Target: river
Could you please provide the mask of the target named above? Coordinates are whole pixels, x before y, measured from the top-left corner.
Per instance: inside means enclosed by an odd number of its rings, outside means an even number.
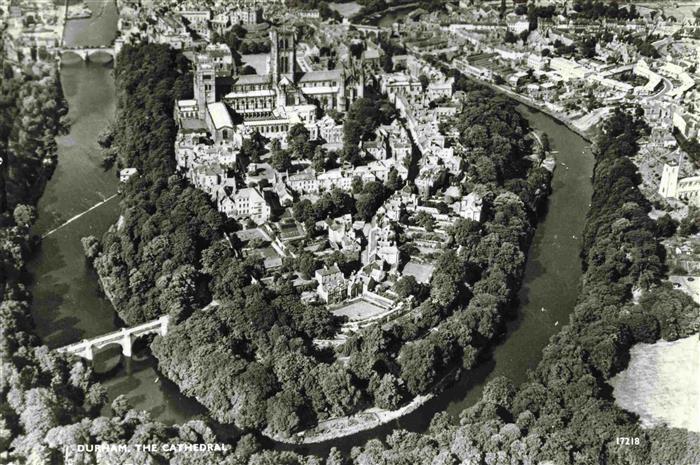
[[[58,139],[58,165],[37,206],[39,215],[32,233],[42,235],[115,193],[119,185],[114,170],[104,170],[97,136],[115,117],[115,88],[111,64],[85,63],[75,57],[71,61],[65,60],[61,68],[61,84],[69,106],[69,117],[72,123],[69,134]],[[32,311],[38,334],[49,347],[57,347],[115,330],[122,325],[108,300],[103,297],[97,285],[97,277],[85,260],[80,238],[90,235],[100,237],[119,217],[118,199],[114,198],[44,238],[40,248],[28,265],[34,280],[32,287],[33,297]],[[97,354],[95,364],[96,370],[107,372],[102,377],[110,399],[124,393],[134,408],[150,411],[153,418],[169,423],[183,422],[205,411],[199,404],[182,396],[176,386],[157,372],[155,359],[144,348],[131,359],[121,358],[119,348],[111,348]],[[88,0],[88,5],[95,13],[92,18],[67,21],[64,38],[66,46],[108,45],[116,35],[116,8],[114,3]]]
[[[465,373],[460,380],[412,414],[369,431],[310,446],[271,445],[278,448],[325,455],[332,445],[345,451],[372,438],[382,438],[396,428],[424,432],[435,412],[446,411],[455,415],[478,399],[485,383],[495,376],[506,375],[517,383],[526,379],[527,369],[535,366],[541,358],[541,351],[553,334],[566,323],[575,303],[580,275],[580,237],[592,192],[590,180],[593,164],[589,143],[547,115],[518,106],[533,128],[547,133],[558,163],[554,176],[547,214],[539,224],[529,252],[523,285],[519,295],[521,304],[516,319],[508,323],[508,332],[502,343],[495,347],[490,360]],[[118,199],[113,199],[45,238],[29,266],[34,278],[32,290],[34,296],[33,311],[38,333],[50,347],[56,347],[114,330],[122,325],[110,304],[100,293],[95,274],[85,261],[80,238],[89,235],[101,236],[118,218]],[[39,218],[33,232],[41,235],[116,192],[118,185],[115,172],[102,169],[97,135],[114,118],[115,106],[114,80],[111,65],[78,62],[61,67],[61,80],[73,123],[69,134],[58,139],[59,164],[38,205]],[[197,402],[182,396],[177,387],[157,372],[156,362],[145,347],[132,359],[122,359],[116,349],[97,354],[96,369],[108,372],[102,376],[110,398],[125,394],[133,407],[149,411],[153,418],[168,423],[181,423],[205,412]],[[89,0],[88,5],[100,14],[89,19],[68,21],[65,34],[66,45],[94,45],[108,43],[114,38],[116,27],[114,4]]]

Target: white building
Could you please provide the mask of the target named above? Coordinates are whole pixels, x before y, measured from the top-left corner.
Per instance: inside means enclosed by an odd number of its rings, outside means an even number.
[[[260,191],[256,188],[245,188],[239,190],[231,196],[225,197],[219,201],[219,210],[228,216],[239,220],[244,219],[250,219],[257,224],[262,224],[268,221],[270,217],[271,210]]]
[[[206,122],[214,141],[216,142],[231,141],[234,136],[234,125],[229,112],[225,104],[221,102],[207,104],[206,111]]]
[[[584,79],[592,73],[591,71],[577,63],[576,61],[560,57],[551,58],[550,64],[550,68],[557,73],[566,81],[574,79]]]
[[[393,267],[398,266],[400,255],[396,240],[396,233],[387,226],[380,227],[374,226],[369,229],[367,241],[368,241],[364,263],[369,264],[376,260],[381,260]]]
[[[336,303],[342,301],[345,297],[347,288],[346,281],[338,266],[334,264],[333,266],[320,269],[315,271],[315,278],[318,282],[317,293],[322,300],[327,303]]]
[[[131,177],[135,175],[139,171],[135,168],[131,167],[129,168],[125,168],[120,171],[120,182],[124,183],[128,181]]]
[[[476,193],[472,192],[466,196],[463,196],[460,201],[454,203],[450,206],[460,217],[479,222],[481,221],[482,211],[482,198]]]
[[[680,165],[675,162],[670,164],[665,164],[663,170],[658,192],[662,197],[683,200],[694,206],[700,207],[700,176],[694,176],[681,179],[678,179],[680,172]]]

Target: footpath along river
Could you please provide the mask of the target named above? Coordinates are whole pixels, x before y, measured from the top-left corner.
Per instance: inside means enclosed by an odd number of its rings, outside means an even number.
[[[528,258],[517,318],[508,324],[508,335],[494,348],[491,360],[464,374],[459,381],[411,414],[375,429],[309,446],[295,446],[272,443],[272,447],[322,455],[334,446],[345,451],[372,438],[382,438],[396,428],[423,432],[436,412],[447,411],[455,415],[478,399],[485,383],[497,375],[507,375],[517,383],[525,380],[527,369],[534,367],[541,358],[541,349],[567,320],[575,302],[580,274],[580,237],[592,192],[590,180],[593,164],[589,142],[546,115],[519,105],[519,109],[534,129],[548,133],[557,162],[547,213],[538,226]],[[118,197],[108,201],[43,239],[41,248],[30,263],[34,297],[33,312],[39,335],[52,348],[112,331],[121,324],[110,304],[100,293],[96,276],[85,261],[80,238],[89,235],[101,236],[118,218]],[[69,134],[59,139],[59,164],[38,206],[39,217],[33,233],[41,235],[116,193],[119,184],[113,172],[102,169],[97,136],[114,117],[115,93],[112,65],[87,62],[71,62],[65,61],[61,69],[62,87],[69,104],[72,127]],[[97,355],[96,369],[107,372],[103,377],[111,400],[123,393],[135,408],[148,410],[153,418],[168,423],[180,423],[204,413],[204,409],[195,401],[180,394],[177,387],[158,373],[156,361],[145,348],[132,359],[120,359],[116,349]],[[65,38],[67,46],[109,44],[116,34],[116,10],[113,4],[95,0],[87,3],[97,14],[89,19],[68,21]]]

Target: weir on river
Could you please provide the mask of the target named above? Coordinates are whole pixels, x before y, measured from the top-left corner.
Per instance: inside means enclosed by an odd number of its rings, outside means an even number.
[[[57,169],[38,205],[39,218],[33,232],[45,236],[39,251],[29,266],[35,280],[32,290],[34,295],[33,312],[39,335],[52,348],[115,331],[121,326],[111,305],[100,292],[96,275],[86,262],[80,239],[89,235],[100,237],[118,218],[118,204],[100,193],[117,191],[118,179],[113,171],[104,171],[97,136],[115,116],[115,91],[111,67],[103,64],[79,62],[61,67],[61,80],[73,123],[69,134],[58,139],[59,156]],[[434,414],[442,410],[457,414],[480,397],[483,385],[494,376],[505,375],[520,383],[525,379],[527,369],[536,365],[549,338],[565,324],[575,302],[580,274],[580,237],[591,196],[591,177],[593,162],[588,142],[548,116],[520,107],[533,129],[547,133],[558,162],[546,215],[538,226],[528,257],[517,318],[508,323],[508,332],[502,343],[494,348],[492,359],[465,373],[459,381],[413,413],[391,423],[347,437],[309,446],[292,446],[272,443],[272,447],[324,454],[333,446],[345,451],[371,438],[382,437],[399,427],[415,431],[425,430]],[[135,408],[149,411],[153,418],[169,423],[186,421],[205,411],[197,402],[182,395],[177,387],[159,374],[156,361],[147,351],[137,352],[133,358],[124,360],[103,382],[111,399],[123,393]],[[77,46],[111,42],[116,31],[116,9],[109,2],[99,17],[67,21],[66,44]],[[107,364],[106,351],[95,356],[97,370]],[[99,0],[89,0],[88,7],[101,8],[106,4]],[[119,359],[119,350],[111,355]]]
[[[74,216],[60,225],[45,233],[40,237],[43,239],[54,233],[76,220],[95,209],[115,198],[118,194],[115,193],[109,197],[99,202],[82,212]]]

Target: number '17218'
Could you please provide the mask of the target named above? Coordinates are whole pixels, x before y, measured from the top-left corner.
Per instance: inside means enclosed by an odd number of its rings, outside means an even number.
[[[638,437],[617,437],[616,440],[616,444],[619,445],[639,445],[640,443],[640,438]]]

